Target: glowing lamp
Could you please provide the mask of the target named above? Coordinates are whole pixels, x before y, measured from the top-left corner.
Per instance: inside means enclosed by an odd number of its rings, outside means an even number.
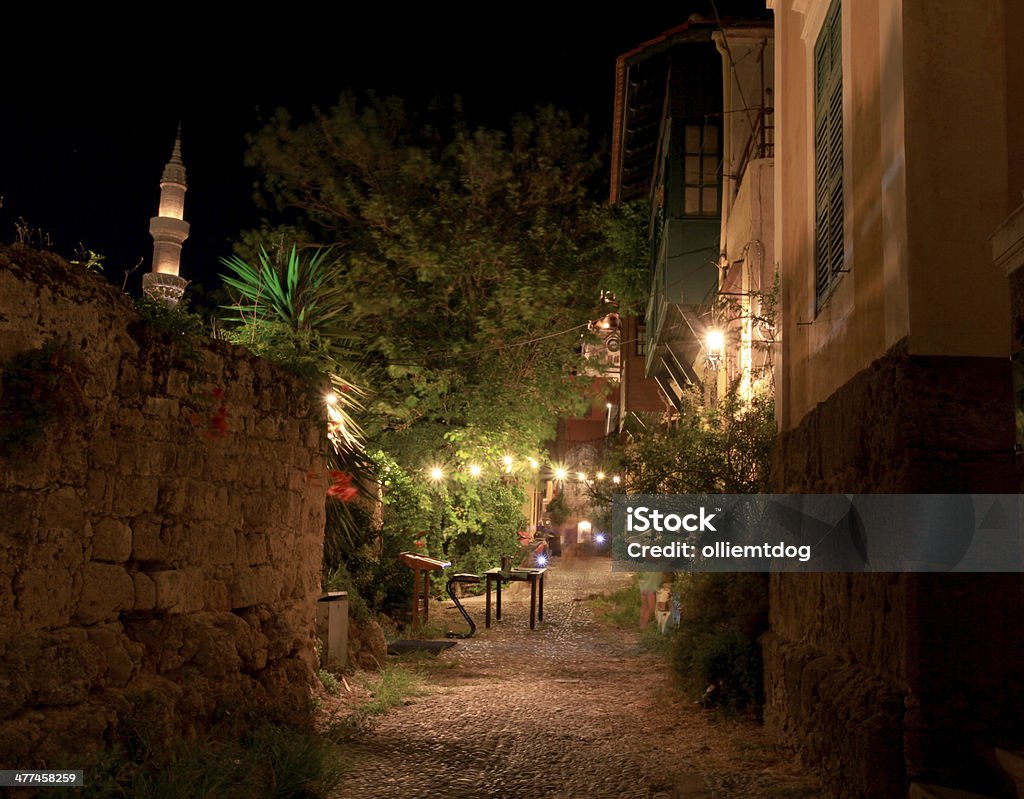
[[[724,335],[722,331],[717,329],[712,329],[708,331],[706,338],[706,356],[708,366],[713,369],[717,369],[721,364],[724,353]]]

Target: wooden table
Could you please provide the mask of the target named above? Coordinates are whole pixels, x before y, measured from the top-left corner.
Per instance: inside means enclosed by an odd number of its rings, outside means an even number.
[[[530,629],[535,630],[536,621],[543,621],[543,609],[544,575],[547,568],[515,568],[508,572],[504,572],[499,568],[493,568],[484,572],[486,588],[485,613],[485,627],[490,628],[491,624],[491,583],[496,583],[496,607],[495,620],[501,620],[501,591],[503,582],[522,581],[529,581],[531,585],[530,624]]]
[[[397,556],[401,561],[413,569],[414,582],[413,591],[412,624],[415,628],[420,622],[420,613],[422,609],[422,621],[426,625],[429,615],[430,581],[430,571],[438,570],[439,571],[449,567],[452,563],[411,552],[402,552]]]

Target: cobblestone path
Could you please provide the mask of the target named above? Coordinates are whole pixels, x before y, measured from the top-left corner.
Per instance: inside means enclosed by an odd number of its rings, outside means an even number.
[[[820,795],[787,758],[764,743],[760,727],[703,710],[678,693],[664,660],[638,647],[637,635],[596,624],[587,597],[626,584],[629,575],[612,574],[607,560],[559,563],[547,572],[543,623],[529,631],[529,587],[519,583],[503,594],[503,620],[484,630],[482,598],[467,603],[478,624],[478,634],[442,654],[431,672],[429,693],[381,718],[348,746],[355,762],[335,799],[438,799],[444,797],[522,799],[605,799],[779,797],[808,799]],[[451,609],[445,617],[464,630],[464,624]]]

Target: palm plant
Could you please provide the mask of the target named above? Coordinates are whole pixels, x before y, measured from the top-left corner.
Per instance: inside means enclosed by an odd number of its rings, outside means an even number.
[[[222,307],[233,314],[224,320],[237,325],[232,337],[235,342],[244,344],[257,353],[291,367],[307,378],[319,379],[327,400],[328,424],[332,439],[338,449],[360,449],[362,434],[354,415],[361,411],[364,392],[349,378],[358,361],[346,323],[346,303],[334,277],[340,267],[337,261],[329,259],[330,251],[319,250],[307,258],[301,256],[294,244],[282,262],[275,262],[261,245],[256,265],[236,256],[220,259],[234,274],[221,276],[224,283],[239,295],[236,304]]]

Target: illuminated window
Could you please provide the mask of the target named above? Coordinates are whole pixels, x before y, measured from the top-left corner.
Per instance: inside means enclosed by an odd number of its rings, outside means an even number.
[[[844,273],[843,143],[841,0],[833,0],[815,46],[815,153],[816,257],[816,303],[819,310],[835,288]]]
[[[647,352],[647,337],[645,320],[644,316],[637,319],[635,341],[636,346],[635,353],[638,356],[645,356]]]
[[[684,216],[716,216],[719,211],[719,187],[718,172],[720,160],[719,133],[717,126],[709,124],[685,126],[684,155]]]

